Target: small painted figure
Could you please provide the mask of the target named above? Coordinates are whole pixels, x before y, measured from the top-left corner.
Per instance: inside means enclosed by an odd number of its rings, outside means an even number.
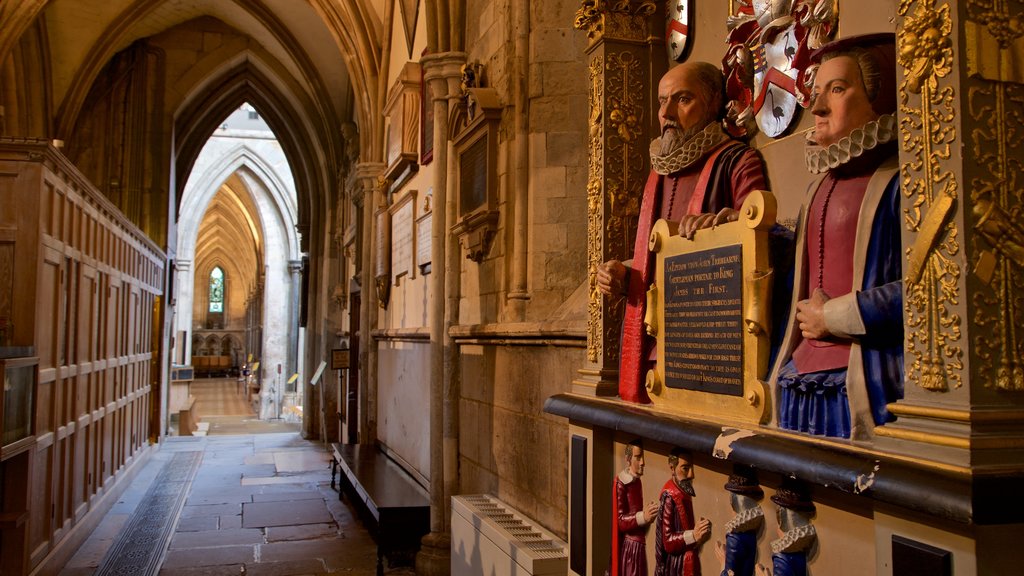
[[[715,552],[723,568],[720,576],[753,576],[756,562],[758,529],[763,525],[764,513],[758,502],[763,496],[763,490],[759,487],[755,470],[738,465],[724,487],[730,492],[730,503],[735,515],[725,524],[726,542],[717,541]]]
[[[683,450],[675,449],[668,458],[671,476],[663,487],[660,499],[660,509],[656,532],[656,563],[655,576],[701,576],[701,570],[698,552],[701,544],[710,536],[711,524],[705,517],[695,521],[692,502],[695,493],[692,483],[694,476],[691,454]]]
[[[616,475],[614,483],[615,517],[613,523],[613,547],[611,576],[647,576],[646,532],[650,523],[657,517],[658,503],[652,500],[644,504],[642,484],[640,478],[643,474],[645,465],[643,448],[639,440],[634,440],[625,446],[626,468]]]
[[[810,56],[814,62],[821,62],[815,74],[811,111],[816,121],[805,156],[809,171],[822,176],[809,188],[811,194],[802,211],[798,231],[791,314],[770,381],[774,383],[778,401],[779,427],[822,436],[869,438],[874,428],[892,419],[885,406],[903,397],[903,333],[901,220],[897,142],[894,36],[886,33],[867,36],[846,38],[825,45]]]
[[[671,68],[661,79],[658,86],[660,135],[650,146],[652,169],[642,196],[631,261],[610,260],[597,266],[595,272],[596,288],[605,296],[624,296],[626,300],[619,371],[619,395],[623,400],[642,403],[650,402],[645,386],[645,376],[655,363],[654,339],[646,333],[643,324],[646,307],[646,293],[654,278],[654,263],[647,246],[651,230],[658,218],[679,223],[679,234],[692,239],[696,230],[739,219],[738,211],[750,191],[767,189],[763,161],[756,151],[730,138],[720,125],[724,114],[724,75],[716,65],[705,62],[689,61]],[[592,127],[602,120],[599,116],[593,116]]]
[[[785,483],[771,499],[776,504],[780,538],[771,543],[773,570],[757,564],[757,576],[808,576],[807,562],[808,553],[816,540],[816,531],[810,519],[816,509],[802,486],[795,483],[789,484]]]

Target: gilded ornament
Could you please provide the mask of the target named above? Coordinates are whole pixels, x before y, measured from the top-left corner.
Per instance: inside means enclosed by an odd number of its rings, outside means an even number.
[[[983,282],[974,291],[972,302],[973,343],[976,357],[975,366],[987,386],[1006,391],[1024,391],[1024,307],[1019,295],[1024,291],[1024,228],[1020,225],[1024,195],[1018,176],[1024,171],[1024,164],[1019,135],[1024,131],[1024,115],[1020,112],[1024,89],[1020,81],[1024,77],[1013,64],[1016,55],[1022,53],[1021,6],[1000,2],[974,0],[968,3],[968,36],[974,53],[968,62],[971,74],[965,85],[969,86],[967,112],[973,122],[971,153],[963,156],[977,175],[971,182],[971,209],[969,213],[975,276]]]
[[[611,1],[593,0],[583,0],[574,18],[574,29],[585,30],[592,43],[597,41],[606,35],[618,38],[624,38],[638,40],[644,40],[646,35],[646,19],[657,11],[657,4],[652,0],[643,0],[639,2],[634,2],[630,0],[615,0]]]
[[[906,69],[907,89],[914,94],[920,94],[922,85],[925,80],[944,77],[950,72],[952,63],[952,45],[950,37],[952,29],[948,5],[944,5],[936,11],[933,0],[928,0],[917,5],[915,16],[904,19],[903,31],[898,35],[898,61]],[[905,5],[901,5],[901,14],[905,14]]]
[[[949,74],[954,58],[950,38],[952,26],[948,4],[937,8],[935,0],[924,0],[915,5],[913,15],[908,15],[914,2],[903,0],[896,11],[903,19],[898,35],[898,62],[904,68],[905,81],[900,85],[902,147],[905,160],[902,170],[901,189],[912,205],[904,210],[907,229],[915,235],[915,244],[908,252],[909,269],[905,282],[906,343],[908,352],[907,379],[928,390],[942,391],[962,385],[963,353],[960,344],[962,319],[953,309],[961,300],[960,240],[957,225],[948,218],[960,190],[955,174],[943,164],[954,156],[951,147],[957,136],[954,89],[938,82]]]

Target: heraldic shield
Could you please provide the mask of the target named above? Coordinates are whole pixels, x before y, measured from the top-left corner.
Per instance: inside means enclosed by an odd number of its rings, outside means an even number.
[[[781,136],[792,123],[798,106],[807,106],[809,99],[808,73],[810,53],[831,37],[837,21],[832,0],[740,0],[736,12],[727,20],[729,48],[723,62],[726,74],[727,116],[731,132],[738,136],[747,135],[755,123],[758,130],[771,137]]]
[[[670,61],[679,62],[684,60],[686,53],[691,10],[690,0],[670,0],[666,6],[667,17],[666,26],[666,45]]]

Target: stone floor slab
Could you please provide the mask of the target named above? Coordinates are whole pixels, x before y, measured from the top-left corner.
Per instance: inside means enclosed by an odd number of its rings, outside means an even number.
[[[204,516],[215,516],[234,515],[241,512],[240,503],[233,503],[229,504],[191,505],[187,505],[182,509],[181,518],[190,518]]]
[[[242,528],[241,521],[242,517],[240,513],[235,515],[228,515],[219,517],[219,528],[223,530],[228,529],[237,529]]]
[[[178,568],[245,564],[255,562],[255,546],[231,546],[212,548],[173,550],[168,552],[163,564],[163,568]]]
[[[245,566],[247,576],[297,576],[315,574],[323,574],[327,572],[327,568],[322,560],[313,558],[279,562],[262,562]]]
[[[317,491],[309,490],[307,491],[290,491],[274,492],[255,494],[251,496],[253,502],[297,501],[300,500],[323,499],[323,496]]]
[[[178,524],[176,528],[176,532],[184,532],[197,531],[216,530],[219,525],[218,517],[194,517],[192,518],[183,518],[179,519]]]
[[[270,452],[260,453],[249,455],[244,459],[244,465],[270,464],[274,464],[274,454]]]
[[[329,457],[327,453],[322,451],[302,451],[298,452],[274,452],[274,462],[278,472],[301,472],[329,470]]]
[[[242,516],[242,526],[248,528],[325,523],[333,521],[323,499],[312,500],[289,501],[283,502],[256,502],[243,505]]]
[[[288,541],[307,540],[338,537],[339,533],[339,529],[337,525],[333,523],[324,523],[320,524],[313,524],[298,526],[266,527],[266,542]]]
[[[263,531],[258,529],[225,529],[219,530],[192,532],[181,532],[176,534],[171,541],[169,548],[174,549],[205,548],[210,547],[255,544],[262,544],[265,540]]]

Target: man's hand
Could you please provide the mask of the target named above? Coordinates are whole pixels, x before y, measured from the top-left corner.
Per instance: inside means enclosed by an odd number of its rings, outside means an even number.
[[[711,521],[702,517],[698,521],[693,531],[694,537],[698,543],[705,541],[710,536],[711,530]]]
[[[644,509],[645,517],[649,520],[647,521],[653,522],[658,516],[659,508],[659,504],[656,500],[652,500],[645,505],[645,511]]]
[[[825,323],[824,305],[830,298],[821,288],[816,288],[809,300],[798,301],[796,319],[804,339],[823,339],[832,336]]]
[[[600,264],[596,268],[596,278],[599,291],[606,295],[613,295],[620,296],[625,294],[625,289],[624,282],[627,270],[624,264],[617,260],[611,260]]]
[[[695,215],[685,215],[680,222],[679,231],[679,235],[692,240],[695,232],[700,229],[715,227],[721,224],[738,220],[739,216],[739,212],[731,208],[724,208],[716,214],[707,213]]]

